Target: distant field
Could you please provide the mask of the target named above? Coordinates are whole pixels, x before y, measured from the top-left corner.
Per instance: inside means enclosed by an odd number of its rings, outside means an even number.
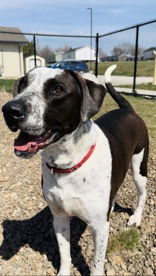
[[[136,89],[140,89],[147,90],[156,91],[156,85],[154,85],[151,83],[145,83],[141,84],[138,84],[136,85]],[[118,87],[128,88],[132,88],[132,85],[118,85]]]
[[[118,61],[116,62],[103,62],[99,63],[99,75],[103,74],[108,67],[113,64],[117,64],[117,68],[114,72],[113,74],[115,75],[132,76],[133,76],[134,66],[134,62],[132,61]],[[149,60],[145,61],[138,61],[138,65],[137,76],[142,76],[153,77],[154,71],[154,60]]]

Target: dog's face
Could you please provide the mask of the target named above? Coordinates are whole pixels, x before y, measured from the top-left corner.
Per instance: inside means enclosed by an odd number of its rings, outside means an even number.
[[[39,67],[30,71],[23,77],[16,81],[13,95],[15,95],[13,99],[3,106],[2,111],[3,111],[5,120],[9,128],[13,131],[21,130],[14,144],[15,152],[19,157],[29,158],[33,155],[40,149],[42,149],[56,142],[66,134],[73,132],[80,123],[89,120],[93,115],[97,113],[102,103],[105,93],[105,88],[101,85],[96,84],[92,81],[86,80],[78,73],[67,70],[54,69],[43,67]]]

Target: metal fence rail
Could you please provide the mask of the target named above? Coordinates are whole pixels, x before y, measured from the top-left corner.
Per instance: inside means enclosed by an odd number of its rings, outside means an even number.
[[[138,55],[139,39],[139,32],[141,27],[151,24],[156,23],[156,19],[153,20],[144,22],[139,24],[133,25],[129,27],[124,28],[114,31],[99,35],[97,33],[98,39],[100,39],[104,37],[108,37],[108,36],[116,34],[130,30],[135,29],[135,51],[134,62],[133,79],[133,88],[132,90],[134,95],[137,95],[136,86],[137,69],[138,59]],[[98,74],[98,66],[95,73],[97,76]],[[97,50],[98,52],[98,47]]]
[[[48,39],[57,38],[61,39],[66,38],[84,40],[84,39],[93,40],[94,46],[95,44],[96,54],[95,67],[94,72],[96,76],[98,75],[99,71],[99,56],[100,44],[104,41],[103,45],[103,49],[105,49],[105,43],[104,39],[110,39],[111,36],[119,35],[122,33],[134,30],[134,43],[135,51],[133,69],[133,88],[132,90],[134,95],[138,94],[137,93],[136,88],[136,82],[138,67],[138,54],[140,34],[140,30],[144,27],[148,25],[152,26],[152,24],[156,23],[156,19],[153,20],[134,25],[128,27],[102,34],[97,33],[96,35],[80,35],[60,34],[40,33],[35,33],[25,32],[21,33],[17,32],[12,32],[0,31],[0,33],[4,34],[19,35],[23,34],[23,35],[32,37],[31,38],[33,43],[34,66],[35,68],[37,65],[37,61],[36,63],[37,57],[37,40],[42,38],[50,38]],[[156,32],[156,27],[155,30]]]

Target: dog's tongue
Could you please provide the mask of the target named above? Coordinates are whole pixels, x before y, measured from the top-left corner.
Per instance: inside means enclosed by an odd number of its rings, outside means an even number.
[[[31,152],[35,152],[39,149],[38,148],[44,145],[44,142],[38,142],[37,139],[39,137],[35,136],[31,136],[23,133],[20,133],[17,139],[15,139],[14,143],[14,147],[16,150],[24,152],[25,151]]]

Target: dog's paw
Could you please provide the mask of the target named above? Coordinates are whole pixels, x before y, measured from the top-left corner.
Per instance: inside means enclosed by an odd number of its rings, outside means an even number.
[[[141,216],[138,214],[133,213],[135,214],[131,215],[128,221],[128,226],[133,226],[133,225],[137,227],[139,227],[141,224]]]

